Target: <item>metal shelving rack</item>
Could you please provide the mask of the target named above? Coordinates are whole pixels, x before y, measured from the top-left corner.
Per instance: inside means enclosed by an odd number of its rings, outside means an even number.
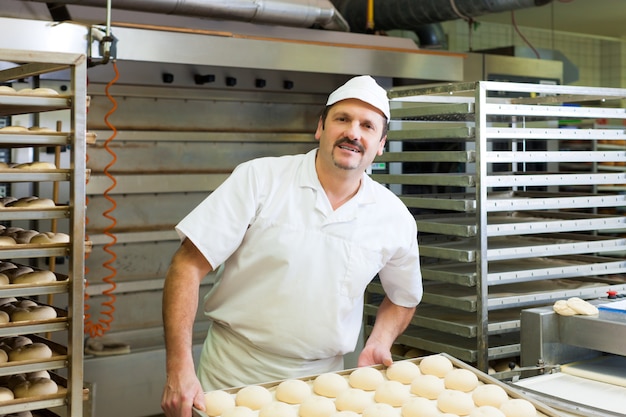
[[[618,208],[626,205],[625,170],[608,171],[597,168],[601,162],[626,163],[626,147],[596,147],[596,142],[622,144],[626,136],[625,129],[606,129],[596,126],[583,129],[565,128],[560,121],[605,119],[624,127],[626,111],[619,103],[626,95],[625,89],[558,86],[480,81],[480,82],[395,88],[388,92],[392,102],[392,121],[388,139],[390,151],[377,160],[387,164],[388,173],[374,174],[373,178],[395,190],[415,215],[418,228],[425,290],[424,297],[409,328],[398,340],[399,344],[434,352],[446,352],[487,372],[490,361],[519,355],[520,311],[525,308],[552,304],[556,300],[576,296],[587,299],[604,296],[609,288],[623,292],[626,288],[626,259],[623,254],[626,247],[626,215],[618,210],[609,215],[596,214],[597,207]],[[368,289],[366,305],[366,335],[382,292],[381,284],[373,283]],[[568,139],[592,144],[592,151],[574,151],[562,146]],[[565,164],[582,162],[591,167],[587,172],[570,172],[561,169]],[[586,191],[562,191],[566,185],[580,187]]]
[[[0,405],[0,414],[53,408],[64,409],[67,415],[78,417],[83,416],[83,403],[86,393],[83,387],[83,339],[85,234],[86,130],[87,99],[86,94],[86,59],[84,55],[68,53],[53,53],[0,49],[0,82],[6,83],[60,72],[68,77],[69,92],[54,96],[0,95],[0,116],[33,115],[51,111],[69,112],[70,125],[68,132],[42,133],[31,131],[20,133],[0,133],[0,144],[5,148],[32,148],[63,147],[68,149],[70,156],[69,167],[40,171],[23,171],[4,169],[0,174],[3,182],[27,183],[56,182],[67,183],[69,188],[69,202],[56,202],[57,206],[49,209],[20,209],[0,210],[0,220],[7,222],[18,220],[45,221],[53,219],[67,219],[71,243],[41,244],[24,244],[0,247],[0,259],[34,265],[45,265],[44,259],[63,257],[68,259],[66,273],[55,272],[58,281],[51,283],[0,287],[0,297],[32,297],[56,294],[64,295],[62,309],[55,306],[59,311],[57,319],[0,325],[0,336],[32,335],[58,349],[52,359],[19,364],[5,363],[0,366],[1,376],[41,370],[59,370],[65,376],[55,375],[61,388],[59,394],[7,401]],[[52,339],[63,338],[61,345]]]

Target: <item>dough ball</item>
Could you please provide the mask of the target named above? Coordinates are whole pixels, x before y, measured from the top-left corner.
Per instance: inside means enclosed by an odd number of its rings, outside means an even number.
[[[348,381],[350,386],[354,388],[358,388],[367,391],[374,391],[385,379],[382,373],[378,369],[370,367],[361,367],[353,370],[349,376]]]
[[[443,413],[452,413],[461,416],[468,415],[475,407],[473,400],[471,395],[460,391],[452,390],[444,390],[437,398],[437,406]]]
[[[235,407],[235,400],[233,395],[221,390],[215,390],[204,393],[204,398],[205,402],[206,414],[210,417],[214,417],[219,416],[226,410]]]
[[[10,262],[0,262],[0,272],[2,272],[6,270],[11,269],[17,268],[17,265],[14,264]]]
[[[317,394],[325,397],[334,398],[341,392],[349,388],[349,384],[346,378],[341,375],[334,373],[324,373],[317,376],[313,382],[313,391]]]
[[[9,388],[13,390],[17,385],[21,384],[27,380],[25,374],[21,373],[19,374],[9,375],[5,382],[5,385]]]
[[[41,371],[35,371],[26,373],[25,375],[26,379],[42,378],[46,378],[50,379],[50,375],[48,371],[44,370],[39,370]]]
[[[283,402],[273,402],[264,405],[259,411],[259,417],[297,417],[297,411],[296,407],[295,407]]]
[[[22,308],[18,308],[10,313],[11,322],[22,322],[35,321],[48,320],[56,318],[57,316],[56,310],[53,307],[44,305],[34,306]]]
[[[432,355],[423,358],[420,363],[419,366],[421,373],[427,375],[434,375],[438,377],[443,378],[447,373],[453,369],[453,365],[451,361],[447,358],[443,356],[439,355]]]
[[[10,362],[15,361],[38,360],[51,358],[53,353],[49,346],[43,343],[37,342],[29,344],[14,349],[8,352],[9,360]]]
[[[338,395],[335,401],[336,410],[342,411],[346,410],[361,413],[365,408],[373,403],[372,397],[364,390],[357,388],[349,388]]]
[[[257,385],[250,385],[241,389],[236,393],[235,400],[237,406],[244,406],[254,410],[259,410],[264,405],[273,401],[272,395],[267,388]]]
[[[8,207],[34,208],[52,208],[56,206],[53,200],[49,198],[26,198],[24,199],[20,199],[9,204],[4,206]]]
[[[338,411],[332,414],[331,417],[361,417],[361,415],[352,411],[344,410],[346,411]]]
[[[22,126],[6,126],[2,128],[0,128],[0,131],[8,133],[20,133],[27,132],[28,130],[26,127]]]
[[[12,390],[7,387],[0,387],[0,402],[13,400],[14,399],[14,395]]]
[[[16,94],[16,90],[12,87],[8,86],[0,86],[0,94]]]
[[[55,90],[51,88],[43,87],[39,87],[32,90],[32,94],[37,95],[41,95],[52,96],[60,94]]]
[[[553,306],[553,310],[558,314],[564,316],[572,316],[577,314],[576,311],[569,307],[566,300],[557,300]]]
[[[537,412],[533,404],[526,400],[522,399],[510,399],[502,404],[499,409],[507,417],[536,417]]]
[[[569,307],[577,313],[583,315],[595,315],[599,314],[598,308],[590,303],[580,298],[576,297],[572,297],[567,300],[567,306]]]
[[[276,388],[276,400],[291,404],[299,404],[311,394],[311,388],[305,381],[296,379],[289,379],[281,382]]]
[[[45,244],[60,243],[69,243],[70,239],[68,234],[62,233],[45,232],[34,236],[29,243]]]
[[[13,237],[19,245],[20,244],[25,244],[29,243],[31,238],[39,233],[38,231],[34,230],[24,230],[16,233]]]
[[[364,409],[362,413],[362,417],[396,417],[397,415],[396,411],[393,406],[385,403],[376,403],[368,406]]]
[[[401,406],[401,413],[402,417],[440,417],[440,412],[434,402],[422,397],[413,397]]]
[[[4,349],[0,349],[0,363],[4,363],[8,362],[8,353]]]
[[[0,342],[0,348],[8,351],[33,343],[30,338],[22,335],[17,336],[10,336],[3,338]]]
[[[57,133],[57,131],[53,129],[48,127],[36,126],[32,126],[27,130],[31,131],[43,133],[43,132],[50,133]]]
[[[314,396],[311,396],[306,399],[303,402],[299,407],[299,417],[329,417],[337,411],[335,404],[330,398]]]
[[[482,406],[474,409],[467,417],[506,417],[504,413],[497,408],[492,406]]]
[[[35,379],[25,381],[15,386],[13,390],[15,398],[25,398],[35,396],[39,396],[56,394],[58,390],[58,386],[53,380],[46,378],[33,378]]]
[[[6,274],[2,273],[0,273],[0,285],[8,285],[10,284],[10,280],[8,276]]]
[[[507,392],[501,387],[497,385],[489,384],[484,384],[476,387],[472,393],[472,397],[474,402],[476,406],[488,406],[499,407],[505,402],[509,400]]]
[[[14,166],[12,167],[16,169],[29,170],[43,170],[56,169],[56,165],[50,162],[40,161],[33,161],[35,162],[24,163],[18,164]]]
[[[477,387],[479,382],[477,376],[472,372],[466,369],[453,369],[446,374],[444,378],[444,384],[446,388],[465,392],[469,392],[473,390]]]
[[[434,375],[421,375],[414,380],[411,384],[410,389],[411,393],[429,399],[433,400],[437,398],[445,389],[444,380]]]
[[[409,388],[400,382],[398,381],[388,380],[390,381],[385,381],[378,386],[375,392],[374,399],[377,403],[383,403],[388,404],[394,407],[398,407],[408,400],[410,396]]]
[[[48,270],[42,270],[38,271],[28,272],[13,278],[11,284],[36,284],[47,283],[56,281],[56,275],[52,272]]]
[[[417,377],[422,374],[421,373],[418,365],[412,362],[408,361],[399,361],[394,363],[386,369],[386,375],[389,380],[399,381],[404,384],[409,384]]]
[[[33,268],[26,266],[18,266],[18,267],[4,271],[3,273],[8,276],[10,280],[12,280],[17,277],[23,274],[34,271]]]
[[[254,411],[247,407],[243,406],[236,406],[234,407],[224,411],[221,417],[256,417],[256,415]]]

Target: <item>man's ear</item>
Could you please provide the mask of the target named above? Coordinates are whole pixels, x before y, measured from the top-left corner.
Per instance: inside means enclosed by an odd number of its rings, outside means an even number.
[[[319,117],[317,128],[315,134],[315,139],[319,141],[323,130],[323,124],[322,117]]]

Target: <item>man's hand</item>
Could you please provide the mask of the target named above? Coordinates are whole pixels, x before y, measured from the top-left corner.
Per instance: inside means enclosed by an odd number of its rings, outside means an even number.
[[[199,381],[194,373],[186,372],[175,377],[168,376],[162,397],[161,407],[167,417],[192,417],[192,407],[205,411],[204,394]]]
[[[391,353],[388,347],[379,343],[371,338],[369,338],[365,346],[361,352],[358,359],[357,364],[359,367],[376,365],[378,364],[382,364],[388,367],[393,363]]]

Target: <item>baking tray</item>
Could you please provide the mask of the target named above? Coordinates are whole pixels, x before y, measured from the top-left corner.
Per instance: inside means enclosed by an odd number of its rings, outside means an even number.
[[[538,411],[537,417],[565,417],[565,415],[533,398],[523,394],[518,390],[508,385],[503,383],[492,377],[445,353],[441,353],[441,355],[447,357],[453,364],[455,368],[460,368],[468,370],[474,373],[482,383],[497,385],[504,389],[511,398],[515,398],[524,399],[532,403]],[[282,380],[260,384],[256,384],[268,388],[273,395],[275,389]],[[192,414],[195,417],[208,417],[206,413],[194,408]],[[224,391],[234,395],[244,387],[234,387],[236,388],[225,389]],[[336,373],[347,377],[351,374],[354,369],[347,369]],[[311,383],[318,375],[308,376],[309,377],[297,378]],[[405,361],[419,364],[424,357],[408,359]],[[394,407],[398,417],[401,417],[400,407]],[[384,367],[381,365],[371,366],[380,370],[384,372]],[[255,411],[255,416],[259,413]]]
[[[43,343],[50,347],[52,354],[51,358],[43,359],[35,359],[19,361],[15,361],[0,363],[0,375],[13,375],[21,373],[33,372],[43,370],[59,369],[65,367],[67,363],[68,355],[67,348],[64,346],[37,335],[31,334],[24,334],[24,336],[28,337],[35,343]]]

